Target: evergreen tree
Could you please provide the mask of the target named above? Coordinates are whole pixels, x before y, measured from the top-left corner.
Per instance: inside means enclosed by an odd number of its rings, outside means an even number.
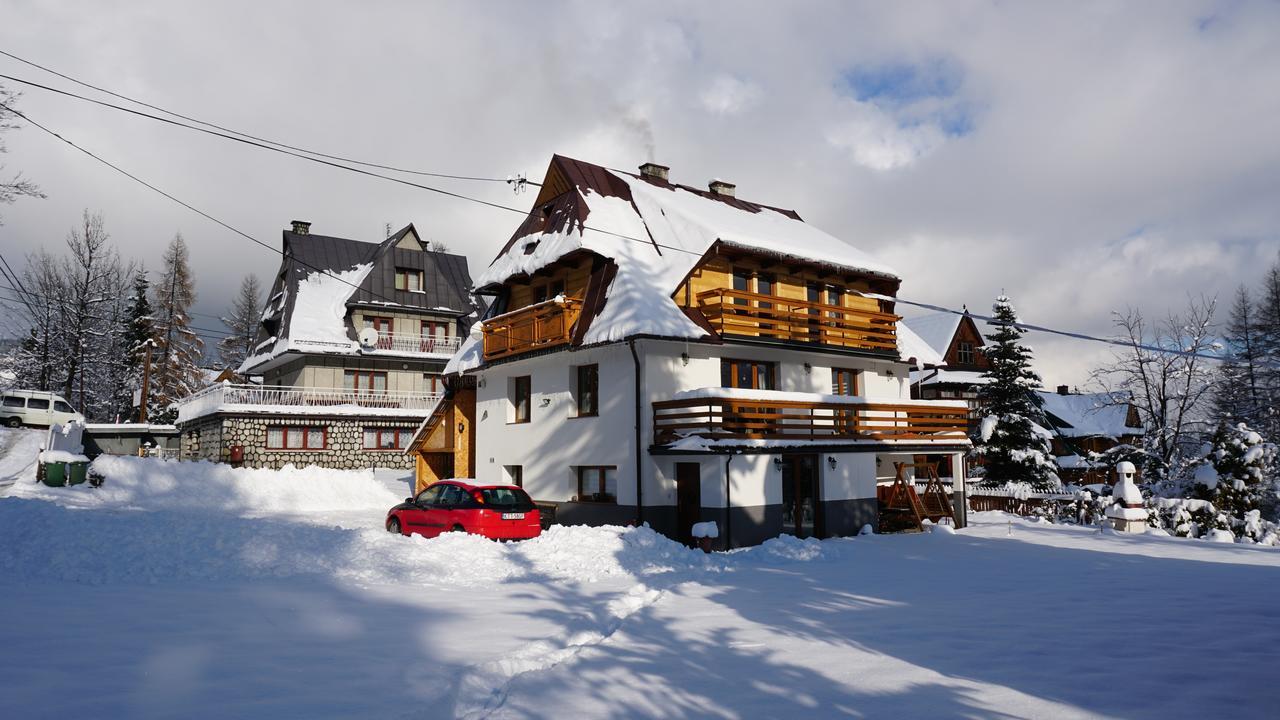
[[[1280,442],[1280,258],[1265,274],[1257,308],[1256,337],[1258,348],[1258,383],[1261,408],[1257,422],[1262,433],[1273,442]]]
[[[253,351],[260,321],[262,299],[260,285],[257,276],[249,273],[242,281],[239,293],[230,310],[229,316],[221,318],[232,334],[218,342],[219,358],[224,366],[235,371]]]
[[[1214,526],[1240,533],[1248,521],[1247,515],[1265,506],[1269,508],[1274,502],[1276,489],[1274,483],[1276,452],[1275,446],[1265,442],[1260,434],[1252,430],[1244,423],[1222,423],[1213,434],[1210,449],[1196,469],[1194,493],[1199,498],[1211,501],[1219,514]]]
[[[1059,485],[1042,410],[1042,399],[1034,392],[1041,387],[1040,377],[1030,368],[1031,350],[1021,343],[1024,332],[1017,324],[1017,317],[1008,297],[1001,295],[993,305],[995,331],[985,337],[992,343],[983,350],[990,364],[983,376],[987,382],[979,389],[978,400],[984,414],[972,453],[983,460],[983,484],[996,485],[1012,482],[1026,482],[1038,489],[1049,490]]]
[[[132,290],[124,331],[125,364],[128,369],[130,390],[140,390],[146,357],[150,353],[154,361],[155,335],[152,308],[149,298],[150,286],[145,269],[140,269],[134,274]],[[160,410],[153,402],[149,402],[148,414]]]
[[[1215,395],[1215,412],[1221,420],[1257,425],[1261,419],[1264,406],[1260,394],[1259,380],[1261,347],[1258,341],[1258,325],[1253,303],[1246,287],[1242,285],[1238,288],[1224,337],[1225,350]]]
[[[190,327],[190,308],[196,296],[190,268],[188,247],[179,232],[168,246],[163,257],[159,282],[153,287],[153,298],[155,329],[159,345],[152,369],[150,393],[155,397],[153,406],[162,409],[153,417],[148,418],[154,422],[171,422],[176,416],[175,402],[200,389],[203,384],[203,374],[199,366],[203,350],[203,342]]]

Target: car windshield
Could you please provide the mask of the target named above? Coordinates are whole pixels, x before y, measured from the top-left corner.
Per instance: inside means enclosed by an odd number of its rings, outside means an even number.
[[[495,487],[481,489],[484,504],[503,509],[513,509],[523,511],[532,510],[533,503],[527,494],[522,489],[515,487]]]

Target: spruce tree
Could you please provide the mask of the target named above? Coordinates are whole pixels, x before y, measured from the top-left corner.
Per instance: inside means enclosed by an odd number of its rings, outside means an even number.
[[[1265,275],[1257,305],[1256,340],[1258,347],[1258,370],[1257,377],[1260,405],[1258,425],[1265,437],[1274,442],[1280,442],[1280,258]]]
[[[223,322],[229,329],[231,334],[219,342],[218,347],[220,359],[224,367],[237,370],[246,358],[252,354],[256,341],[261,312],[261,290],[257,276],[249,273],[242,281],[239,293],[230,310],[229,316],[221,318]]]
[[[1243,285],[1238,288],[1224,336],[1224,352],[1215,394],[1215,413],[1222,420],[1257,425],[1261,419],[1263,407],[1259,384],[1260,359],[1260,346],[1258,340],[1258,325],[1254,305],[1247,288]]]
[[[154,360],[155,336],[150,298],[150,286],[145,269],[139,269],[134,275],[127,319],[127,326],[124,331],[125,363],[129,370],[130,383],[133,389],[140,389],[147,354],[151,354]],[[153,402],[149,401],[148,415],[159,409]]]
[[[978,391],[978,400],[984,416],[974,441],[973,454],[983,460],[982,475],[984,485],[998,485],[1013,482],[1026,482],[1037,489],[1048,490],[1059,486],[1042,409],[1042,399],[1034,392],[1041,387],[1040,377],[1031,369],[1031,350],[1021,343],[1024,332],[1017,324],[1017,316],[1008,297],[1001,295],[994,302],[993,311],[995,330],[986,337],[991,344],[982,350],[990,363],[983,375],[986,382]]]
[[[179,232],[170,243],[162,259],[161,276],[153,291],[155,329],[159,345],[152,371],[151,394],[155,395],[154,406],[162,409],[152,418],[153,422],[171,422],[176,416],[175,402],[197,391],[203,384],[203,374],[199,366],[203,351],[203,341],[191,330],[189,310],[196,297],[193,280],[189,265],[189,251]]]
[[[1264,441],[1263,437],[1243,423],[1221,423],[1213,435],[1210,449],[1196,470],[1194,492],[1197,497],[1211,501],[1223,520],[1219,524],[1238,533],[1244,528],[1249,513],[1267,506],[1268,510],[1275,500],[1275,446]]]

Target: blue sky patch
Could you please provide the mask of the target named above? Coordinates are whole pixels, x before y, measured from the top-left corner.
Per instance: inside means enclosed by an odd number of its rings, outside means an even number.
[[[908,104],[926,98],[948,98],[955,95],[963,80],[963,72],[954,62],[940,60],[934,60],[921,63],[893,63],[873,65],[861,65],[845,72],[841,76],[842,91],[860,101],[886,105]]]

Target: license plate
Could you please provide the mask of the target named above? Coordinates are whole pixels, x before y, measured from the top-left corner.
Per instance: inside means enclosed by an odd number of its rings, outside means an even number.
[[[502,519],[507,520],[516,520],[525,518],[525,513],[502,513]]]

